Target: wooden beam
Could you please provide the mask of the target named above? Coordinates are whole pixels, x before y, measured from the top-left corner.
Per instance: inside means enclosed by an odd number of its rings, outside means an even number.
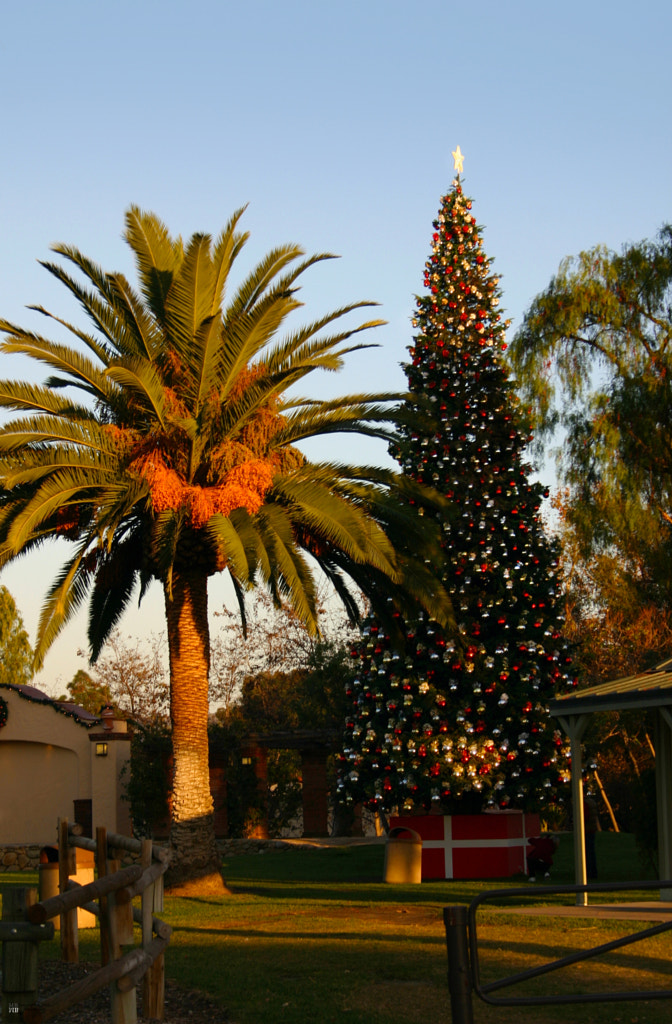
[[[29,909],[29,919],[32,923],[41,924],[57,914],[65,915],[92,900],[115,893],[118,903],[130,903],[131,897],[127,887],[136,881],[142,873],[141,865],[132,865],[82,886],[69,888],[67,875],[65,881],[65,890],[57,895],[37,904]]]
[[[51,1018],[93,995],[102,988],[131,972],[144,960],[146,954],[139,948],[131,951],[121,958],[110,963],[58,993],[43,1000],[38,1001],[24,1010],[24,1021],[28,1024],[43,1024]]]
[[[112,833],[107,833],[108,848],[137,854],[141,853],[142,841]],[[91,838],[70,833],[69,840],[71,846],[90,851],[95,853],[97,849],[97,841]],[[169,862],[171,858],[170,851],[162,847],[153,845],[153,858],[158,861]]]
[[[0,942],[46,941],[53,939],[55,932],[55,927],[52,921],[42,924],[33,924],[27,921],[4,921],[0,921]]]

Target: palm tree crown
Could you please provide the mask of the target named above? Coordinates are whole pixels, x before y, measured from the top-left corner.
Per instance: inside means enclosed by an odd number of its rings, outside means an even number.
[[[176,767],[175,790],[181,789],[178,751],[202,746],[207,712],[207,577],[219,571],[229,572],[244,615],[244,592],[257,582],[267,585],[276,601],[287,599],[310,628],[316,628],[314,565],[322,567],[352,614],[355,608],[349,581],[373,595],[383,581],[409,589],[445,621],[450,608],[425,563],[428,521],[408,515],[413,506],[399,500],[395,488],[409,486],[387,471],[308,462],[296,446],[303,439],[337,430],[388,437],[395,417],[396,395],[353,395],[329,402],[297,397],[296,385],[315,369],[338,370],[346,353],[364,346],[351,337],[382,322],[374,319],[348,330],[335,325],[343,316],[371,303],[353,303],[281,336],[288,315],[300,305],[296,283],[303,271],[330,255],[308,257],[294,244],[270,251],[224,302],[231,270],[248,236],[237,229],[243,211],[238,209],[217,239],[197,233],[186,243],[172,236],[157,217],[133,207],[127,212],[125,237],[134,254],[140,285],[138,293],[120,273],[107,273],[70,245],[53,248],[66,262],[42,264],[74,294],[89,318],[88,331],[34,307],[67,329],[76,344],[71,348],[0,319],[4,353],[22,353],[49,367],[45,385],[0,380],[0,405],[19,413],[0,434],[0,566],[54,537],[68,538],[73,549],[43,605],[35,648],[37,664],[70,616],[89,599],[89,643],[94,660],[134,593],[142,595],[153,578],[164,587],[171,663],[173,733]],[[181,736],[180,716],[197,714],[192,707],[179,710],[185,689],[199,696],[200,735]],[[174,796],[174,814],[185,820],[208,814],[209,791],[182,808]],[[395,550],[403,534],[406,556]]]

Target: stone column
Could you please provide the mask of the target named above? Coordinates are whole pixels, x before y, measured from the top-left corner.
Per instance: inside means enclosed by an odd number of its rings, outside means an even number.
[[[302,776],[303,836],[328,836],[328,799],[327,776],[327,751],[323,748],[301,750]]]
[[[257,784],[257,789],[260,799],[260,818],[255,827],[251,830],[249,838],[262,839],[268,839],[268,792],[267,769],[267,750],[253,740],[241,747],[241,755],[243,764],[252,764]]]

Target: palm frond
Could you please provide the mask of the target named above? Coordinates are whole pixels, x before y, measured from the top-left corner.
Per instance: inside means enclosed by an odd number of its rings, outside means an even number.
[[[148,313],[142,301],[129,284],[122,274],[110,275],[115,312],[121,318],[132,337],[137,343],[133,351],[129,351],[129,347],[126,343],[123,348],[124,353],[146,358],[151,361],[155,359],[161,348],[164,335],[157,329],[156,322]]]
[[[235,261],[249,237],[249,232],[236,232],[237,224],[248,206],[244,205],[234,212],[229,221],[215,242],[213,250],[213,268],[214,280],[212,292],[212,305],[208,315],[214,317],[221,308],[223,304],[228,276]]]
[[[210,252],[211,238],[205,234],[195,234],[190,240],[178,272],[174,275],[172,284],[165,300],[165,323],[173,344],[184,363],[191,368],[194,340],[202,323],[211,316],[213,296],[214,273]]]
[[[395,435],[395,429],[387,424],[396,424],[396,410],[383,402],[394,401],[394,396],[378,396],[345,396],[342,400],[308,403],[303,400],[291,403],[295,410],[287,416],[287,406],[283,406],[285,422],[275,438],[276,445],[293,444],[300,440],[331,433],[354,432],[391,441]]]
[[[291,312],[303,304],[296,296],[298,289],[295,285],[297,278],[313,265],[324,260],[335,258],[330,254],[316,254],[300,262],[279,279],[274,280],[286,264],[296,259],[302,252],[295,248],[295,255],[285,259],[286,254],[278,259],[276,267],[272,268],[267,275],[261,275],[265,283],[254,292],[254,300],[245,306],[241,316],[237,317],[230,308],[224,316],[224,332],[227,338],[236,337],[239,324],[243,324],[245,337],[245,347],[248,353],[248,362],[269,345],[284,321]]]
[[[90,651],[90,662],[95,663],[104,645],[128,606],[137,582],[139,565],[142,561],[143,553],[142,537],[140,531],[136,530],[119,542],[114,542],[98,568],[89,606],[88,638]]]
[[[83,389],[95,398],[108,403],[112,390],[103,372],[89,360],[73,349],[48,340],[30,332],[24,332],[5,321],[0,320],[0,330],[11,335],[13,340],[5,339],[0,346],[0,351],[7,354],[15,353],[30,357],[49,366],[58,372],[65,375],[67,385]]]
[[[34,665],[37,670],[42,667],[46,653],[63,628],[85,600],[89,592],[92,579],[89,574],[81,570],[82,559],[89,545],[88,537],[79,547],[72,559],[64,565],[50,589],[40,613],[34,650]]]
[[[250,563],[244,541],[237,529],[232,518],[219,515],[214,515],[210,520],[207,527],[208,533],[222,555],[233,578],[243,582],[249,582],[253,567]]]
[[[224,398],[234,383],[240,371],[259,360],[260,354],[268,344],[287,316],[301,305],[291,294],[277,295],[273,293],[262,297],[251,311],[246,311],[236,318],[226,316],[222,331],[223,343],[221,353],[220,375],[223,383],[222,393]]]
[[[106,463],[98,459],[89,451],[63,447],[55,449],[41,449],[37,451],[23,450],[21,456],[12,460],[0,457],[0,477],[3,487],[10,490],[28,485],[33,485],[52,474],[69,470],[85,472],[92,485],[99,485],[102,480],[112,481],[118,473],[118,462],[116,458]]]
[[[324,558],[317,559],[321,570],[333,588],[345,611],[350,624],[354,626],[359,625],[361,618],[360,606],[356,595],[352,593],[349,584],[352,577],[343,572],[328,559]]]
[[[352,328],[334,334],[317,336],[325,327],[355,310],[376,305],[372,302],[362,301],[338,309],[307,325],[289,335],[281,342],[265,353],[264,360],[269,372],[282,372],[295,365],[299,366],[315,364],[316,367],[333,370],[341,369],[343,356],[353,351],[374,347],[374,343],[353,345],[334,353],[334,349],[352,336],[366,330],[385,325],[386,321],[379,319],[371,320]]]
[[[0,407],[22,411],[33,410],[74,419],[89,419],[91,415],[91,408],[79,405],[51,388],[33,384],[29,382],[2,380],[0,384]]]
[[[107,365],[113,354],[113,350],[111,346],[89,333],[84,331],[76,326],[50,312],[40,305],[29,305],[28,308],[61,325],[75,337],[84,343],[87,348],[98,358],[103,365]]]
[[[142,359],[127,359],[111,365],[105,372],[106,376],[116,384],[120,389],[132,392],[140,398],[146,410],[153,413],[161,427],[165,427],[166,408],[164,387],[161,377],[152,363]]]
[[[157,321],[163,325],[165,321],[165,303],[175,275],[181,264],[184,254],[181,238],[172,239],[165,224],[154,214],[143,212],[138,206],[131,206],[125,216],[126,226],[124,237],[134,253],[144,296]]]
[[[271,283],[286,267],[305,253],[298,245],[287,245],[273,249],[262,259],[245,279],[238,288],[227,309],[224,321],[224,327],[228,334],[229,322],[237,320],[246,313],[253,309]]]
[[[19,509],[15,510],[7,531],[5,544],[15,555],[22,550],[32,535],[61,508],[74,501],[80,502],[92,500],[90,494],[81,492],[95,483],[103,484],[107,481],[92,481],[90,472],[83,473],[74,469],[52,475],[35,487],[31,496]]]
[[[0,451],[9,452],[27,447],[34,451],[45,445],[63,445],[109,453],[111,449],[111,443],[97,422],[91,419],[66,419],[61,416],[43,414],[31,417],[26,416],[7,422],[0,433]]]
[[[132,309],[141,306],[138,297],[133,294],[128,283],[122,286],[123,275],[106,274],[100,267],[72,246],[56,245],[53,250],[76,265],[81,272],[95,285],[97,293],[86,289],[59,264],[41,260],[41,265],[66,287],[77,299],[95,326],[107,340],[106,347],[121,355],[137,355],[143,353],[144,341],[141,324],[137,323]],[[69,324],[63,324],[79,337],[78,331]],[[145,330],[150,325],[144,323]],[[104,361],[109,361],[109,355]]]
[[[242,631],[244,639],[247,639],[247,618],[245,600],[245,592],[236,577],[232,576],[231,578],[239,610]]]
[[[342,550],[353,561],[371,561],[384,571],[394,574],[394,554],[382,532],[376,528],[365,508],[360,507],[327,487],[296,474],[285,477],[276,477],[273,489],[273,498],[287,508],[293,524],[304,529],[321,540]]]
[[[260,538],[267,555],[264,563],[270,567],[270,572],[263,574],[266,583],[276,603],[280,595],[289,601],[294,611],[311,633],[318,633],[316,601],[316,589],[314,577],[307,562],[295,544],[291,523],[287,516],[279,509],[271,505],[265,505],[255,517]]]
[[[151,559],[155,575],[166,583],[170,593],[171,585],[172,569],[177,554],[178,544],[183,523],[183,516],[175,511],[169,510],[161,513],[153,518],[150,525],[151,531],[150,549],[148,553]]]
[[[200,415],[212,392],[219,388],[219,367],[221,351],[221,317],[214,316],[203,321],[196,334],[192,348],[191,360],[193,379],[193,384],[190,396],[190,405],[196,418]]]

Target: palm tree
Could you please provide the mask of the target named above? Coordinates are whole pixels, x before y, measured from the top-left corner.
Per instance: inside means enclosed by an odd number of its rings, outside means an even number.
[[[164,591],[170,663],[174,780],[172,842],[182,874],[207,876],[217,865],[208,777],[208,578],[217,572],[229,573],[244,618],[244,593],[257,583],[267,587],[276,602],[287,601],[311,629],[316,629],[315,567],[324,571],[353,616],[352,581],[375,601],[384,594],[388,613],[395,594],[410,593],[443,621],[450,617],[449,600],[428,569],[435,518],[414,515],[415,505],[399,489],[412,487],[385,470],[308,462],[296,446],[302,439],[339,430],[384,437],[393,429],[396,396],[359,394],[333,401],[315,401],[295,395],[295,385],[314,370],[339,370],[344,354],[365,346],[347,340],[382,321],[331,330],[336,321],[369,303],[353,303],[280,337],[287,316],[299,306],[296,281],[310,266],[330,257],[324,253],[307,258],[295,244],[273,249],[223,302],[231,271],[248,236],[237,229],[243,210],[237,210],[218,238],[196,233],[185,245],[155,216],[132,206],[127,213],[125,238],[134,254],[140,286],[137,292],[120,273],[107,273],[71,245],[53,247],[64,262],[43,264],[75,297],[88,315],[88,330],[67,322],[39,307],[32,307],[68,331],[73,348],[0,319],[4,353],[19,353],[46,365],[50,372],[43,385],[8,380],[0,382],[0,406],[19,413],[0,434],[0,566],[54,538],[66,538],[72,549],[43,604],[35,648],[37,666],[66,621],[88,600],[90,656],[94,662],[132,597],[158,579]]]

